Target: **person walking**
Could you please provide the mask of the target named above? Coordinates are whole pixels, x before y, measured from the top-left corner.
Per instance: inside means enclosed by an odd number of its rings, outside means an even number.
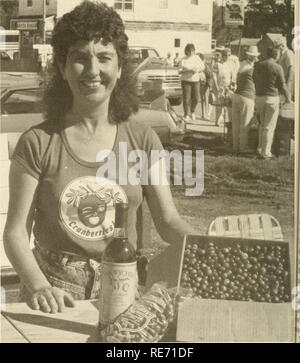
[[[194,121],[196,118],[195,111],[200,98],[200,88],[199,83],[200,77],[200,73],[204,71],[205,67],[203,62],[195,53],[195,47],[193,43],[188,43],[185,48],[185,56],[181,61],[181,79],[183,95],[184,121],[186,122],[190,121],[190,117]]]
[[[259,54],[257,46],[250,46],[246,54],[246,59],[242,62],[241,62],[239,70],[237,74],[237,88],[233,96],[232,107],[232,148],[234,153],[248,153],[248,137],[250,122],[253,116],[255,103],[255,85],[253,79],[254,64],[257,62]]]
[[[274,156],[271,153],[271,149],[279,112],[280,102],[280,93],[282,93],[287,103],[291,103],[290,95],[287,88],[282,67],[276,63],[278,61],[280,54],[279,49],[273,47],[267,48],[267,59],[263,61],[256,63],[254,67],[253,77],[256,90],[256,108],[260,124],[259,129],[259,142],[257,151],[260,157],[264,159],[270,159]]]

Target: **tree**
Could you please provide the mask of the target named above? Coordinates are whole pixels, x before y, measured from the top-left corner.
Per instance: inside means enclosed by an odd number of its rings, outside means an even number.
[[[18,0],[0,0],[0,23],[4,28],[9,29],[10,27],[10,20],[18,15]]]
[[[293,37],[292,32],[294,25],[294,5],[293,0],[285,0],[281,1],[275,0],[249,0],[245,14],[245,19],[244,36],[254,38],[259,37],[267,32],[274,33],[281,33],[287,37],[288,43],[290,45]]]

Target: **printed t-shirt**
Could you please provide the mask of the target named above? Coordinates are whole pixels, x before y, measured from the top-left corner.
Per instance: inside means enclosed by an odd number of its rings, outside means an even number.
[[[68,142],[63,128],[46,122],[31,128],[22,135],[17,145],[12,158],[23,165],[29,174],[39,181],[37,192],[36,207],[33,232],[36,240],[45,247],[54,251],[62,251],[92,257],[99,257],[103,248],[101,241],[110,241],[114,230],[115,203],[119,201],[129,202],[128,219],[128,238],[136,248],[137,239],[136,228],[136,212],[143,199],[143,185],[129,185],[126,176],[122,178],[122,173],[127,166],[129,172],[137,163],[137,158],[132,158],[133,162],[126,162],[130,153],[136,150],[144,150],[149,161],[151,158],[151,150],[163,150],[163,148],[158,137],[152,129],[143,125],[136,121],[131,121],[118,124],[116,138],[112,151],[109,155],[110,160],[116,160],[116,169],[111,163],[108,171],[100,173],[108,165],[107,160],[91,162],[84,161],[74,154]],[[116,170],[115,183],[111,182],[114,178],[114,169]]]

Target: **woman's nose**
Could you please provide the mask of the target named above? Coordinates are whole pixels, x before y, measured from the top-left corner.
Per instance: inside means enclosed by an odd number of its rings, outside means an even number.
[[[87,67],[88,69],[87,68],[88,73],[94,76],[100,75],[99,74],[101,70],[101,66],[99,61],[97,57],[93,56],[94,57],[91,57]]]

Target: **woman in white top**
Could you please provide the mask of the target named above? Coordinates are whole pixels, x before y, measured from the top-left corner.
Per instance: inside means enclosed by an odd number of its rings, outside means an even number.
[[[204,71],[205,67],[203,62],[195,53],[195,48],[193,44],[190,43],[185,46],[185,55],[181,62],[181,79],[183,95],[184,120],[189,121],[191,116],[192,120],[196,120],[195,110],[200,98],[200,87],[199,83],[200,79],[200,73]]]

